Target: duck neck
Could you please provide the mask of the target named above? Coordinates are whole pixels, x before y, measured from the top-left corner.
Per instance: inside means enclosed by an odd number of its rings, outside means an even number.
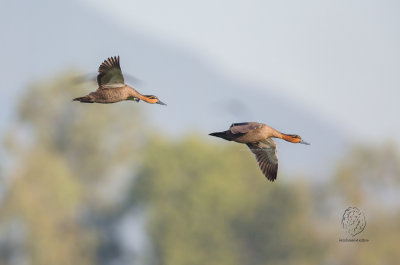
[[[139,98],[137,99],[142,100],[148,103],[152,103],[150,99],[144,95],[143,95],[134,89],[132,87],[131,97],[135,98]]]
[[[138,92],[136,97],[140,99],[141,100],[146,101],[144,102],[149,102],[149,99],[145,96],[141,94]]]
[[[157,99],[153,98],[150,98],[150,96],[143,95],[139,93],[139,94],[138,98],[148,103],[149,103],[153,104],[157,102]]]
[[[301,139],[298,135],[294,135],[290,134],[279,133],[279,138],[280,138],[286,141],[294,143],[298,143],[302,140]]]

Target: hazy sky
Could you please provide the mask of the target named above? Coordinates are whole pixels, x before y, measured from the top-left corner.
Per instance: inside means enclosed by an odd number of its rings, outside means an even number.
[[[400,126],[397,115],[400,111],[400,74],[400,1],[236,1],[232,0],[214,1],[209,0],[197,1],[172,0],[168,1],[149,0],[145,1],[117,0],[113,1],[99,0],[80,0],[87,5],[110,18],[127,29],[138,30],[202,55],[211,67],[226,75],[234,75],[253,83],[262,84],[265,89],[273,89],[275,93],[288,97],[294,102],[303,104],[308,108],[342,124],[365,140],[372,136],[377,141],[381,136],[395,138]]]

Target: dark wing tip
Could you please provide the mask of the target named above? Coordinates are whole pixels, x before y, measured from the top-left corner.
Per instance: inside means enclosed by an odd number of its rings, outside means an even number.
[[[270,165],[270,166],[267,172],[264,172],[264,174],[267,178],[269,180],[272,182],[274,182],[276,179],[277,178],[278,164],[274,164],[276,165]]]
[[[262,160],[258,162],[260,169],[265,177],[270,181],[273,182],[277,178],[278,164],[269,163],[266,161],[262,161]]]
[[[120,57],[119,55],[117,56],[109,57],[105,60],[103,62],[100,66],[99,69],[99,73],[104,72],[108,70],[113,67],[117,67],[120,68]]]
[[[231,128],[235,126],[241,126],[250,124],[247,122],[241,122],[239,123],[232,123],[230,127]]]

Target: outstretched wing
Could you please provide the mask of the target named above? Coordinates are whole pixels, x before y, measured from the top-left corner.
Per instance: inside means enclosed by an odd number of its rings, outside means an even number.
[[[262,141],[254,143],[249,143],[247,144],[250,149],[256,157],[256,159],[262,172],[268,180],[273,181],[277,178],[278,164],[278,157],[276,151],[276,146],[275,142],[271,139],[267,139]]]
[[[124,79],[120,66],[120,61],[119,56],[117,56],[109,58],[102,63],[99,68],[97,78],[97,82],[100,88],[107,88],[120,87],[125,85],[124,83]]]
[[[262,123],[252,122],[244,122],[242,123],[234,123],[230,126],[230,130],[232,134],[245,134],[255,129],[260,128],[264,125]]]

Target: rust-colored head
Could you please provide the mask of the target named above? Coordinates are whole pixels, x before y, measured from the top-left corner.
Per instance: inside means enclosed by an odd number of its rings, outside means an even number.
[[[157,96],[151,95],[143,95],[143,96],[142,100],[148,103],[155,104],[166,105],[166,104],[159,100]]]
[[[289,134],[283,134],[283,137],[282,138],[287,141],[294,143],[299,143],[303,144],[310,145],[310,143],[303,141],[299,135],[292,134],[288,135]]]

